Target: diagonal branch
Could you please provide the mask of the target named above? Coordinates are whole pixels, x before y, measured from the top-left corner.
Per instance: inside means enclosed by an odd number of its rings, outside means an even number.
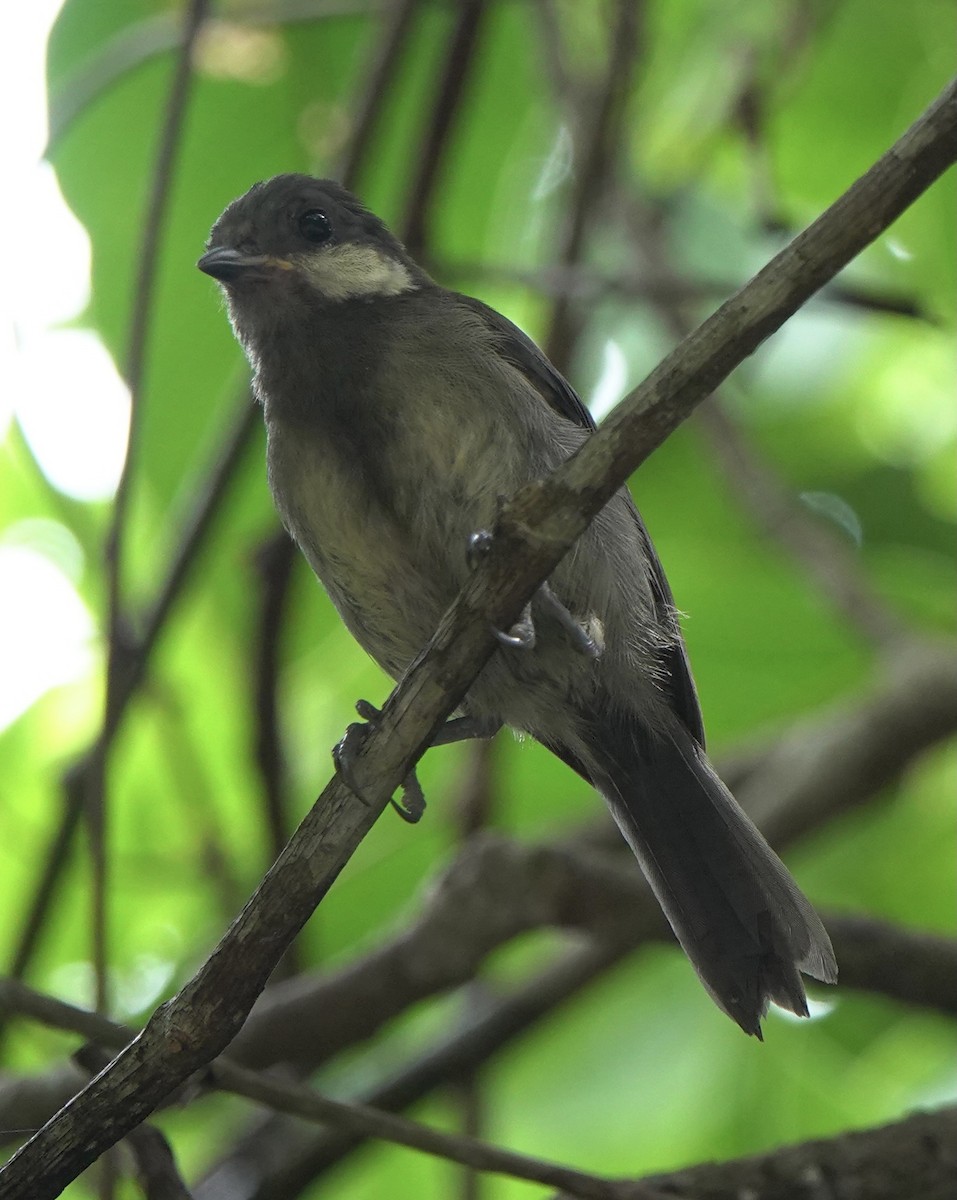
[[[108,869],[107,846],[109,809],[108,786],[109,757],[118,704],[122,704],[131,638],[123,593],[125,552],[133,483],[137,469],[142,413],[142,396],[150,323],[154,303],[157,266],[170,203],[176,157],[181,144],[192,83],[192,51],[207,15],[208,0],[190,0],[184,18],[183,42],[177,56],[155,158],[138,258],[124,374],[130,395],[130,419],[125,458],[116,491],[104,552],[107,588],[107,664],[102,729],[84,775],[85,813],[89,828],[92,866],[92,956],[98,1008],[108,1007]]]
[[[257,1005],[229,1052],[242,1065],[261,1068],[292,1062],[302,1074],[322,1066],[344,1050],[367,1039],[414,1004],[474,977],[486,953],[522,930],[547,921],[561,924],[561,906],[546,895],[520,899],[515,850],[472,847],[427,892],[417,919],[385,943],[339,969],[306,976],[271,989]],[[957,667],[951,647],[933,646],[911,651],[865,700],[825,712],[772,746],[721,764],[724,777],[733,776],[750,811],[779,850],[873,795],[910,768],[923,753],[957,732]],[[841,939],[842,986],[862,988],[947,1012],[957,1012],[951,947],[873,924],[851,926],[846,934],[832,930]],[[619,943],[591,944],[573,970],[552,966],[529,987],[530,996],[509,997],[501,1004],[524,1014],[518,1023],[503,1016],[494,1026],[505,1033],[483,1042],[473,1063],[482,1061],[635,948],[648,922],[637,911],[628,917],[628,935]],[[56,1071],[32,1079],[4,1081],[0,1088],[0,1128],[43,1123],[80,1088],[75,1075]],[[22,1012],[47,1021],[46,1011],[27,1004],[15,981],[0,979],[0,1019]],[[608,821],[593,835],[575,837],[575,847],[619,848],[622,840]],[[644,912],[657,910],[628,859],[633,901]],[[422,1087],[465,1070],[453,1053],[447,1077],[437,1066]],[[86,1038],[101,1040],[94,1026],[74,1027]],[[890,961],[907,962],[906,971],[887,970]],[[503,867],[509,889],[493,882]],[[414,1064],[403,1071],[424,1080]],[[581,914],[592,934],[602,930]],[[649,936],[664,927],[651,922]],[[529,863],[542,852],[529,849]]]
[[[664,1200],[651,1189],[625,1184],[492,1145],[469,1136],[450,1134],[366,1105],[333,1100],[306,1086],[272,1079],[223,1058],[213,1064],[202,1082],[250,1100],[278,1112],[295,1115],[313,1123],[330,1125],[364,1137],[376,1137],[479,1170],[559,1187],[584,1200]],[[82,1010],[11,981],[0,981],[0,999],[56,1027],[68,1029],[96,1038],[96,1045],[82,1047],[74,1057],[85,1067],[100,1062],[103,1056],[100,1046],[123,1047],[133,1031],[96,1013]],[[170,1157],[157,1153],[162,1149],[151,1136],[144,1147],[155,1170],[168,1176],[175,1171]],[[135,1132],[141,1134],[150,1127],[146,1126]]]
[[[172,1089],[219,1053],[235,1035],[281,954],[315,908],[446,717],[452,712],[497,644],[489,627],[509,628],[536,588],[629,475],[732,370],[934,182],[957,159],[957,84],[951,84],[894,146],[828,210],[663,361],[578,453],[544,481],[527,487],[504,508],[490,553],[440,624],[438,631],[389,699],[355,766],[356,785],[369,802],[360,801],[339,778],[332,779],[248,904],[195,977],[151,1018],[141,1035],[13,1157],[0,1174],[0,1181],[11,1200],[43,1200],[54,1196],[111,1145],[142,1121]]]

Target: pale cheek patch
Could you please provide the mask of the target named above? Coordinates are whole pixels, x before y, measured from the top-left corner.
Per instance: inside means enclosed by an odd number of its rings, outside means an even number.
[[[409,272],[402,263],[371,246],[347,244],[326,248],[313,254],[297,256],[296,265],[311,285],[326,298],[334,301],[376,296],[394,296],[417,288]]]

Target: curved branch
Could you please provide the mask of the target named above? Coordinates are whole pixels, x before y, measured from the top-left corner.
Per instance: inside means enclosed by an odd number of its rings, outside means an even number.
[[[739,1200],[746,1196],[760,1196],[762,1200],[795,1200],[799,1197],[850,1195],[876,1200],[941,1200],[953,1194],[953,1182],[957,1168],[957,1107],[950,1106],[934,1112],[917,1113],[892,1124],[781,1148],[765,1154],[718,1164],[709,1163],[673,1173],[646,1177],[641,1183],[665,1192],[673,1200]]]

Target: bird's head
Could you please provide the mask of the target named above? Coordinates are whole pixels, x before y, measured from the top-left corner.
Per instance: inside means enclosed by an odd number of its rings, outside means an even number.
[[[428,279],[386,225],[337,182],[288,173],[257,184],[227,207],[213,226],[204,254],[196,265],[223,285],[233,315],[241,323],[245,310],[273,311],[277,317],[288,302],[305,301],[325,305],[394,296],[417,289]]]

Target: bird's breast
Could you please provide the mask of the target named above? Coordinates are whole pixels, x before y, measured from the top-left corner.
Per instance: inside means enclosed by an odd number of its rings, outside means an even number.
[[[393,470],[396,454],[405,455],[401,438],[393,438],[387,454],[376,454],[375,442],[368,442],[361,453],[354,440],[288,425],[281,420],[267,420],[267,458],[269,483],[280,516],[356,639],[391,674],[397,678],[431,635],[464,578],[466,534],[458,531],[463,519],[448,502],[448,462],[426,458],[418,463],[406,460],[404,469]],[[418,475],[415,485],[405,468]]]

